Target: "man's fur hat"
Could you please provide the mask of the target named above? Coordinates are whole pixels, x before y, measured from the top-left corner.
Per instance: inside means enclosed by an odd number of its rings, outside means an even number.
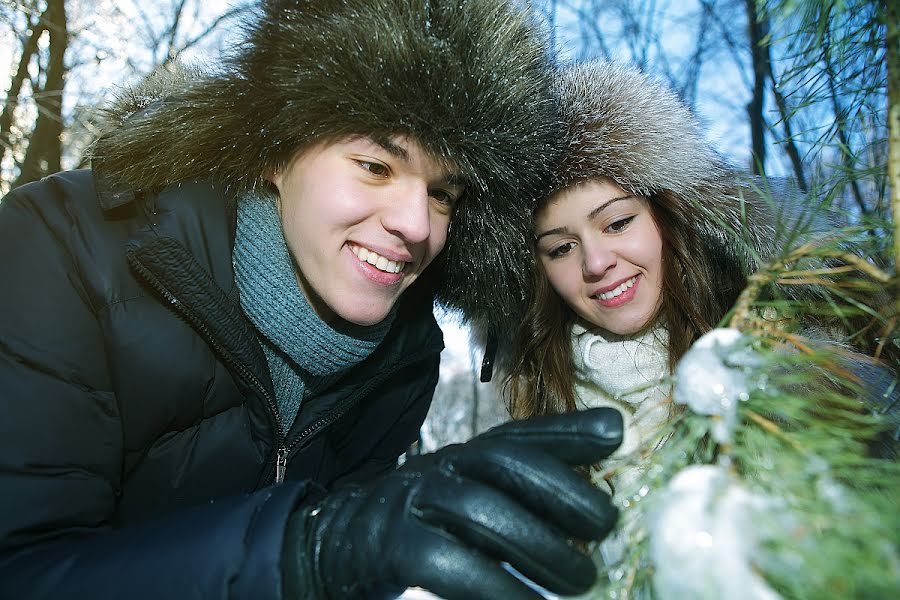
[[[606,62],[595,61],[567,67],[557,72],[556,85],[562,117],[568,128],[567,144],[556,170],[553,188],[557,190],[592,178],[609,177],[627,192],[644,197],[666,190],[697,211],[696,223],[709,247],[747,274],[755,269],[760,257],[769,257],[775,248],[776,228],[773,208],[765,198],[771,191],[765,182],[729,167],[704,139],[701,129],[690,110],[669,87],[633,68]]]
[[[513,307],[493,293],[499,287],[509,292],[502,298],[520,298],[529,284],[519,265],[528,261],[527,243],[534,200],[549,181],[549,164],[560,148],[561,127],[551,93],[546,36],[534,15],[513,0],[263,0],[258,15],[246,28],[246,38],[214,73],[186,72],[157,75],[140,88],[123,93],[108,114],[103,133],[92,151],[93,167],[103,181],[126,189],[154,191],[181,180],[205,178],[227,185],[236,195],[263,184],[263,173],[285,166],[298,150],[314,142],[361,134],[380,139],[393,135],[410,135],[432,156],[455,166],[470,183],[453,216],[447,247],[432,269],[439,301],[464,311],[470,321],[508,322]]]

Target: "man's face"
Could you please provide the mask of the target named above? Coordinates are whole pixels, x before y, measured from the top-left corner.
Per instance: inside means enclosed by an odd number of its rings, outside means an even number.
[[[358,325],[372,325],[384,319],[400,296],[420,275],[445,245],[453,206],[465,189],[454,176],[425,153],[415,141],[398,135],[381,143],[360,136],[314,146],[301,152],[282,170],[268,177],[278,190],[280,215],[287,245],[292,255],[299,284],[309,302],[324,321],[333,322],[336,317]]]

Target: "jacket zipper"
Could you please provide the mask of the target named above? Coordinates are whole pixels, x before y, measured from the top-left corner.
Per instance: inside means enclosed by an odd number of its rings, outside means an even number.
[[[130,251],[127,256],[129,262],[151,286],[165,298],[213,347],[214,351],[225,360],[227,364],[236,370],[241,377],[255,388],[265,400],[274,421],[277,450],[275,454],[275,483],[283,482],[287,461],[288,450],[286,449],[281,418],[275,401],[268,393],[264,386],[244,364],[233,357],[215,338],[212,333],[202,320],[194,314],[192,310],[182,302],[148,269],[140,262],[140,258]]]
[[[420,355],[415,358],[399,361],[388,371],[381,370],[379,376],[368,380],[367,384],[359,387],[349,396],[342,401],[328,413],[302,431],[285,446],[279,449],[275,473],[275,483],[282,483],[289,456],[304,441],[303,447],[310,442],[315,435],[339,419],[368,392],[398,370],[420,360]]]
[[[280,447],[277,452],[275,476],[274,483],[279,484],[283,482],[287,466],[287,458],[289,451],[285,447]]]

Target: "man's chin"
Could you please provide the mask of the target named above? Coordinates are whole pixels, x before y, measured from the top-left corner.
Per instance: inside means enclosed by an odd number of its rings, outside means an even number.
[[[394,303],[389,305],[374,307],[370,306],[364,307],[342,307],[338,310],[332,309],[335,317],[329,324],[335,330],[340,331],[345,328],[360,327],[369,327],[374,326],[382,322],[390,313]]]

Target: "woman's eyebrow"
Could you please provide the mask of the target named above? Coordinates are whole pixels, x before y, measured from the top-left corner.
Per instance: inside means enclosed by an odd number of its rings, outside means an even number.
[[[467,178],[461,174],[453,173],[448,173],[445,178],[444,183],[449,186],[455,187],[466,188],[469,186],[469,182]]]
[[[607,208],[614,203],[623,200],[638,198],[632,194],[628,194],[623,196],[613,198],[594,208],[587,215],[587,220],[593,220]],[[567,233],[569,231],[568,227],[561,227],[555,228],[542,232],[535,237],[535,241],[539,240],[543,237],[550,235]]]
[[[619,201],[633,199],[637,197],[631,194],[626,194],[626,195],[618,197],[613,198],[594,208],[587,216],[588,220],[593,220],[608,207],[612,204]]]
[[[559,227],[553,229],[547,230],[539,234],[535,238],[536,243],[542,238],[546,236],[558,234],[566,233],[570,230],[566,227]]]

